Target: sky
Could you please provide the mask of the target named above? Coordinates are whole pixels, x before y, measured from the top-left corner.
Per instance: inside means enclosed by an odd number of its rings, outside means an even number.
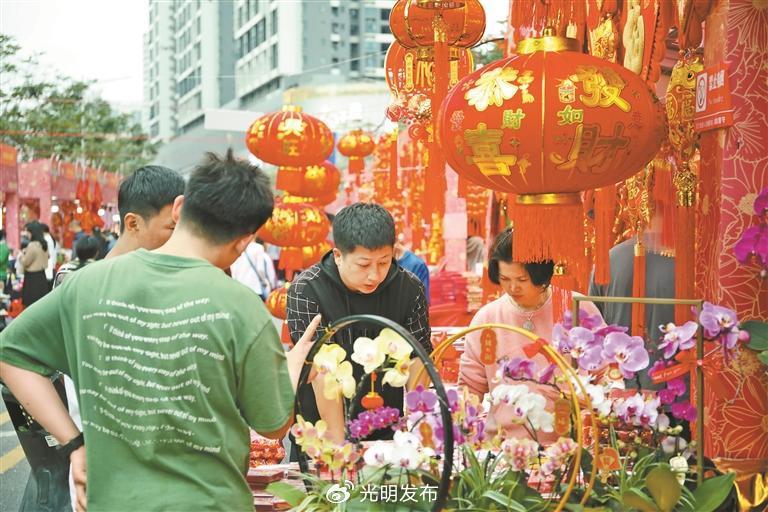
[[[50,69],[55,69],[76,79],[95,80],[94,89],[105,99],[119,108],[129,110],[141,108],[143,100],[143,35],[148,26],[148,0],[0,0],[0,33],[14,36],[25,54],[40,53],[39,61]],[[497,21],[506,17],[509,2],[505,0],[481,0],[487,11],[488,33],[499,34]]]

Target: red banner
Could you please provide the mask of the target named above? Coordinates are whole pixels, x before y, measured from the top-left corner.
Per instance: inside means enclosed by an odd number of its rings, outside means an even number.
[[[18,188],[18,175],[17,152],[16,148],[4,144],[0,144],[0,191],[5,192],[15,192]]]

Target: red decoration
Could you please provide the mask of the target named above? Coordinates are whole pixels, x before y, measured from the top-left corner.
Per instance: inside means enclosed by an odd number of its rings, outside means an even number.
[[[579,191],[613,184],[634,174],[653,158],[660,146],[665,133],[664,114],[659,103],[642,79],[619,65],[575,51],[575,41],[557,37],[543,37],[519,42],[517,56],[494,62],[465,78],[449,92],[440,112],[439,133],[442,148],[448,162],[460,175],[477,184],[494,190],[516,193],[518,204],[512,209],[516,231],[513,258],[518,261],[552,260],[562,263],[576,263],[577,271],[584,271],[582,207]]]
[[[407,48],[434,46],[436,38],[435,22],[439,19],[444,33],[444,40],[448,45],[468,48],[477,43],[481,38],[485,29],[485,12],[479,0],[464,0],[460,2],[451,2],[441,1],[425,2],[418,0],[398,0],[391,10],[390,17],[390,29],[396,40],[403,46]]]
[[[354,129],[349,132],[340,139],[337,145],[337,148],[341,154],[349,158],[349,172],[357,174],[364,169],[364,158],[372,153],[375,148],[375,143],[371,134],[360,129]]]
[[[336,196],[340,182],[340,173],[336,166],[327,161],[320,164],[310,165],[303,168],[296,169],[298,175],[297,179],[293,179],[278,188],[294,195],[316,198],[323,197]]]
[[[286,319],[286,314],[287,294],[290,283],[286,283],[284,286],[274,289],[266,298],[265,305],[272,316],[284,320]]]
[[[434,61],[420,60],[418,49],[406,48],[395,41],[390,45],[385,58],[385,76],[387,84],[394,95],[403,94],[408,95],[418,93],[429,94],[434,88]],[[474,69],[474,60],[470,50],[461,48],[452,52],[455,59],[451,59],[449,85],[453,86],[462,78]]]
[[[286,104],[281,111],[267,114],[259,118],[251,125],[246,136],[246,145],[252,154],[263,161],[280,166],[297,167],[315,164],[326,160],[331,154],[333,147],[333,134],[325,123],[312,116],[302,113],[300,107]]]
[[[283,247],[289,246],[298,247],[317,244],[323,241],[329,232],[330,226],[328,218],[320,208],[304,203],[295,203],[287,202],[282,198],[278,198],[275,203],[272,216],[257,233],[258,237],[268,243]]]

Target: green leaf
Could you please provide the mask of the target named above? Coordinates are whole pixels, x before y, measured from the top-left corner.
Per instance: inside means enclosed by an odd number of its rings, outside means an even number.
[[[648,496],[636,489],[630,489],[622,495],[622,501],[623,505],[636,509],[642,512],[659,512],[658,508]]]
[[[768,350],[758,353],[757,356],[758,358],[763,364],[768,365]]]
[[[294,486],[284,482],[273,482],[267,486],[266,491],[284,500],[293,507],[297,507],[308,495]]]
[[[750,336],[750,341],[748,345],[748,348],[759,351],[768,350],[768,323],[752,320],[741,324],[740,328],[749,332]]]
[[[733,487],[735,476],[734,472],[727,474],[707,479],[693,492],[695,503],[694,509],[698,512],[711,512],[717,509],[727,497]]]
[[[646,478],[646,485],[658,508],[663,512],[671,512],[679,501],[682,493],[681,486],[677,480],[675,474],[668,465],[664,464],[658,466],[650,471]]]
[[[521,505],[515,501],[508,498],[504,495],[496,491],[492,490],[487,490],[482,496],[486,498],[490,499],[496,502],[510,510],[517,512],[526,512],[526,509]]]

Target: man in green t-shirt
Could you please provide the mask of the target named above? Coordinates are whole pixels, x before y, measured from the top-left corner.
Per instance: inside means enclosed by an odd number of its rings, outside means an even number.
[[[316,318],[294,349],[286,354],[261,300],[248,289],[223,274],[252,239],[255,232],[271,215],[273,200],[267,178],[248,163],[234,160],[230,152],[224,159],[211,155],[193,171],[183,194],[174,201],[173,215],[177,225],[169,241],[154,251],[139,250],[87,266],[72,275],[59,288],[36,303],[0,334],[0,376],[29,413],[62,444],[62,452],[71,458],[73,477],[78,488],[78,508],[94,511],[178,509],[183,510],[253,510],[253,500],[245,478],[249,456],[248,426],[269,438],[281,438],[291,425],[295,385],[320,317]],[[56,369],[71,376],[78,391],[85,443],[47,377]]]

